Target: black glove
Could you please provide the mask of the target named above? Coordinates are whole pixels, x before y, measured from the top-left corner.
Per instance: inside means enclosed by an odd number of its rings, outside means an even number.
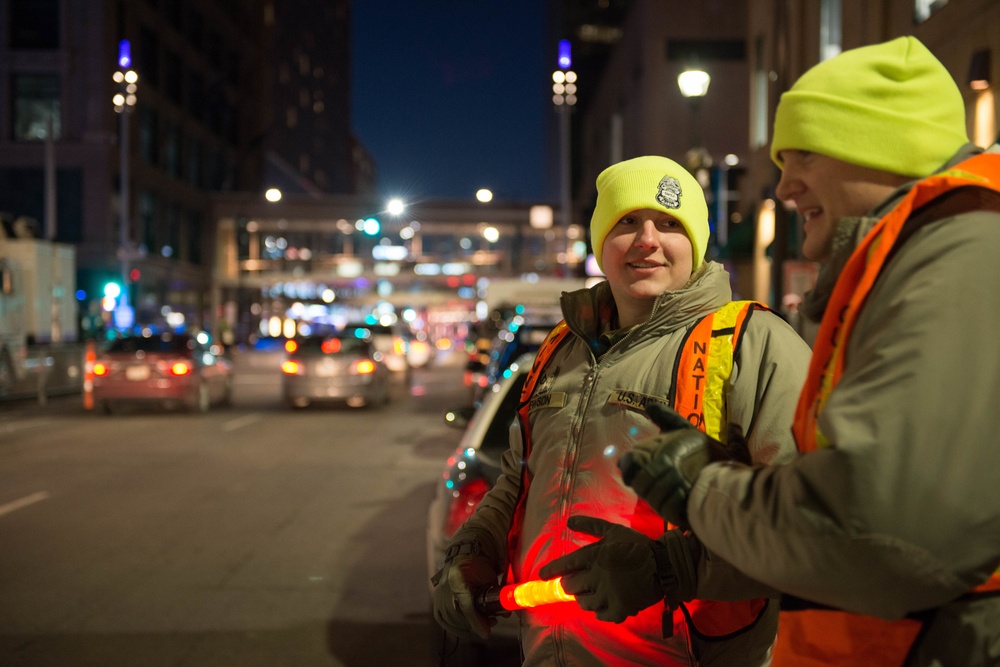
[[[476,608],[475,597],[478,592],[486,588],[497,584],[498,576],[490,559],[478,553],[456,555],[432,580],[435,585],[432,596],[433,610],[436,621],[447,631],[463,639],[472,639],[477,637],[484,640],[489,638],[492,626],[497,623],[497,619],[484,616]]]
[[[637,444],[620,458],[618,464],[626,484],[630,486],[664,518],[683,529],[689,528],[687,516],[687,501],[696,478],[705,466],[715,461],[735,460],[745,464],[750,462],[749,453],[738,427],[731,425],[728,432],[729,444],[725,444],[701,432],[674,410],[652,402],[646,409],[647,413],[662,430],[660,434]]]
[[[656,549],[664,549],[656,541],[628,527],[611,523],[602,519],[586,516],[572,516],[566,524],[570,529],[603,538],[599,541],[550,562],[539,571],[540,578],[550,579],[561,576],[563,589],[575,596],[580,608],[595,612],[599,620],[618,623],[663,599],[664,595],[658,570]]]

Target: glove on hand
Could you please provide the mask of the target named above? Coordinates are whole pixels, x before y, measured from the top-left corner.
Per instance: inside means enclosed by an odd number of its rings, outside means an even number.
[[[561,576],[564,590],[575,595],[580,608],[595,612],[598,619],[618,623],[661,600],[664,596],[657,570],[656,541],[630,528],[590,516],[572,516],[566,524],[570,529],[604,538],[550,562],[539,571],[543,580]]]
[[[687,501],[696,478],[705,466],[715,461],[734,460],[750,464],[749,452],[738,428],[730,424],[728,445],[706,435],[672,409],[654,403],[647,406],[647,414],[663,430],[658,436],[637,443],[633,449],[622,456],[618,464],[626,484],[630,486],[664,518],[683,529],[688,529]]]
[[[473,554],[456,556],[450,563],[446,563],[432,594],[434,618],[444,629],[452,634],[464,639],[480,638],[484,640],[489,638],[492,626],[497,623],[497,619],[484,616],[478,612],[475,606],[475,594],[483,589],[497,584],[498,576],[489,559],[481,555]]]

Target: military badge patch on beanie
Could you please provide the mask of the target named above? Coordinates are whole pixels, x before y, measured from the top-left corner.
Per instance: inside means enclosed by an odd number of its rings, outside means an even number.
[[[656,210],[669,214],[681,222],[693,247],[693,269],[697,269],[703,261],[709,237],[708,214],[704,193],[700,185],[686,169],[668,158],[656,156],[643,156],[617,163],[605,169],[597,178],[597,201],[591,222],[591,242],[598,265],[603,271],[602,254],[604,240],[618,221],[629,212],[642,209]]]
[[[884,43],[848,50],[811,68],[781,97],[776,113],[770,156],[780,168],[779,151],[788,149],[809,150],[853,164],[912,177],[924,177],[936,171],[967,142],[965,107],[960,90],[951,75],[934,55],[915,37],[901,37]]]

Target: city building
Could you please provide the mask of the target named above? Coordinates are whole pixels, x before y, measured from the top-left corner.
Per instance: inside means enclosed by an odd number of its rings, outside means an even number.
[[[750,0],[688,4],[633,0],[622,24],[622,37],[611,51],[599,82],[586,86],[592,98],[581,118],[578,176],[573,185],[576,214],[585,221],[593,207],[595,176],[610,163],[644,154],[660,154],[685,163],[696,173],[707,165],[706,187],[715,226],[710,253],[727,265],[734,277],[734,291],[742,298],[760,299],[793,317],[796,303],[814,282],[817,267],[800,256],[801,222],[773,197],[779,174],[768,153],[774,114],[780,95],[809,67],[844,50],[909,34],[920,38],[953,74],[967,100],[969,138],[984,147],[997,140],[999,117],[995,100],[1000,46],[1000,4],[992,0],[893,0],[874,4],[857,0],[824,0],[810,4],[780,0]],[[710,83],[703,97],[685,99],[678,86],[678,73],[695,65],[710,75]]]
[[[178,313],[193,325],[205,323],[215,254],[211,198],[218,192],[261,192],[272,183],[293,192],[349,192],[371,186],[373,166],[351,133],[349,115],[349,0],[323,3],[259,0],[0,0],[0,212],[10,217],[35,219],[45,236],[75,245],[82,311],[94,306],[105,282],[120,281],[135,323],[161,324],[164,312]]]

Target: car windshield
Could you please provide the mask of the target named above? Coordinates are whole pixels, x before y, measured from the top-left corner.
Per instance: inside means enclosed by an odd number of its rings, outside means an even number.
[[[364,340],[350,336],[339,337],[334,336],[326,337],[312,337],[301,340],[297,350],[297,354],[308,355],[344,355],[355,356],[367,354],[368,350],[368,345]]]
[[[106,351],[113,353],[119,352],[132,353],[139,351],[150,353],[172,353],[185,352],[193,348],[193,341],[188,335],[163,334],[159,336],[139,336],[122,338],[112,341]]]

